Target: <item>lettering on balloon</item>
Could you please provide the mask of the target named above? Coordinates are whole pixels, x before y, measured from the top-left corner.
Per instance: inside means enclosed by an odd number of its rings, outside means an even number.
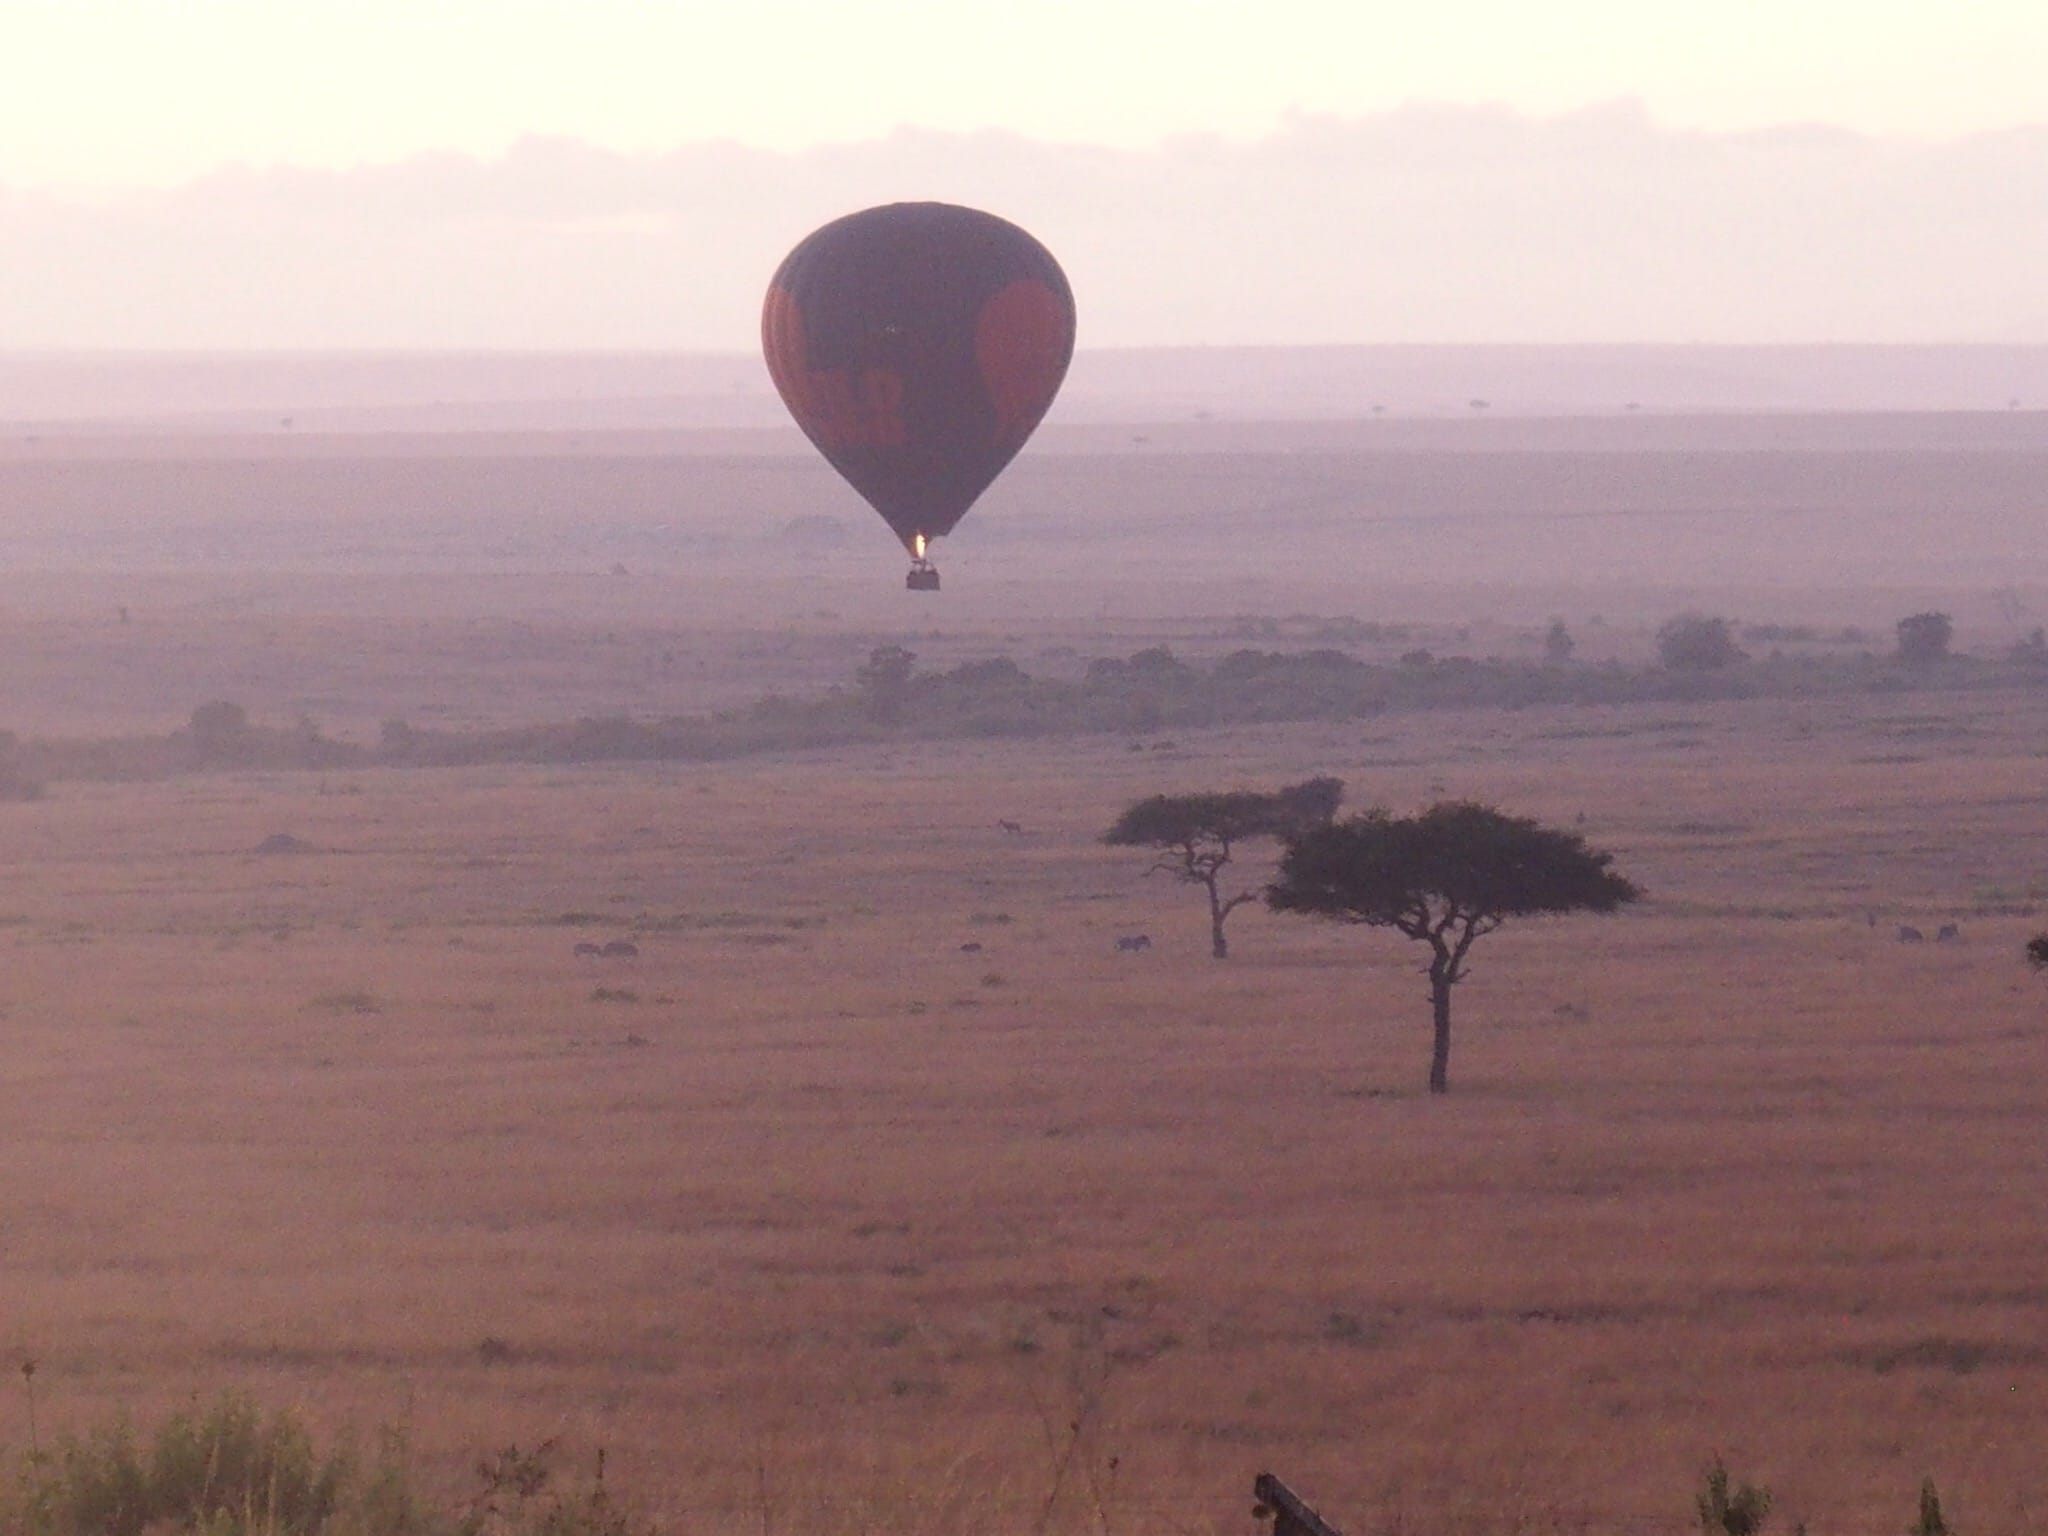
[[[838,369],[809,372],[804,395],[806,423],[815,439],[828,448],[887,448],[907,445],[908,433],[903,411],[903,380],[893,369],[846,370]]]

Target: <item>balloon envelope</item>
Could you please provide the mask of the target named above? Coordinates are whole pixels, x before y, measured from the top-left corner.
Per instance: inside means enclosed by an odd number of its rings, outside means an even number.
[[[772,379],[799,426],[839,473],[875,507],[913,554],[923,556],[922,542],[946,535],[1019,450],[1050,406],[1071,360],[1076,326],[1072,292],[1051,253],[1018,226],[977,210],[942,203],[902,203],[873,208],[835,220],[811,234],[786,257],[771,282],[762,314],[764,350]]]

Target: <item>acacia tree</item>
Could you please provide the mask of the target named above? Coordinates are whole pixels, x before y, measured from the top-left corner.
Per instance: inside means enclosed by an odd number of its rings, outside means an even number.
[[[1260,898],[1256,887],[1224,894],[1224,874],[1241,842],[1260,837],[1291,838],[1330,822],[1340,804],[1344,786],[1338,778],[1316,778],[1272,792],[1242,791],[1180,795],[1156,795],[1130,805],[1104,835],[1103,841],[1113,846],[1142,846],[1159,850],[1153,869],[1205,890],[1211,922],[1213,958],[1228,958],[1225,922],[1233,911]]]
[[[1476,941],[1515,917],[1589,912],[1610,913],[1641,895],[1635,885],[1610,869],[1611,855],[1589,848],[1582,837],[1473,803],[1444,801],[1413,817],[1395,818],[1380,808],[1308,831],[1287,841],[1277,879],[1265,893],[1269,908],[1370,927],[1387,927],[1427,946],[1435,1038],[1429,1082],[1431,1093],[1447,1093],[1451,1026],[1451,988],[1467,974],[1469,953]]]

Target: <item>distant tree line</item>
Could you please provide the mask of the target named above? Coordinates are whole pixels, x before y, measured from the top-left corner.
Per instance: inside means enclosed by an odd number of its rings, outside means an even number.
[[[809,699],[770,694],[743,708],[643,720],[618,713],[496,729],[444,730],[388,719],[373,744],[335,738],[306,716],[282,725],[257,722],[238,702],[214,699],[195,708],[183,728],[161,734],[66,740],[0,737],[0,801],[30,799],[57,780],[158,778],[192,771],[595,762],[635,760],[712,761],[753,754],[886,740],[1156,732],[1296,721],[1339,721],[1436,708],[1509,708],[1930,689],[1947,691],[2048,683],[2048,643],[2038,631],[1997,660],[1950,655],[1946,615],[1928,614],[1901,620],[1892,653],[1751,656],[1741,644],[1767,634],[1801,640],[1809,632],[1753,627],[1739,632],[1726,619],[1681,614],[1659,631],[1657,666],[1580,663],[1562,621],[1552,623],[1540,658],[1439,657],[1418,647],[1393,660],[1368,661],[1334,646],[1288,651],[1244,647],[1207,661],[1184,658],[1163,645],[1089,661],[1079,676],[1036,677],[1007,655],[974,660],[941,670],[920,668],[916,654],[896,644],[876,647],[852,669],[848,682]]]
[[[29,775],[22,764],[19,740],[12,731],[0,731],[0,801],[26,801],[40,798],[43,791],[41,783]]]

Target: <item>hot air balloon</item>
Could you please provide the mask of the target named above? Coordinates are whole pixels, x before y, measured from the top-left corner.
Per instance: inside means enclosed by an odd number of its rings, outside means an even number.
[[[1031,235],[1003,219],[962,206],[927,202],[884,205],[843,217],[814,231],[785,258],[769,284],[762,321],[764,352],[773,381],[799,426],[829,462],[882,516],[914,558],[906,583],[912,590],[938,590],[938,572],[929,559],[931,542],[949,533],[1024,444],[1050,406],[1071,360],[1076,326],[1072,292],[1055,259]]]

